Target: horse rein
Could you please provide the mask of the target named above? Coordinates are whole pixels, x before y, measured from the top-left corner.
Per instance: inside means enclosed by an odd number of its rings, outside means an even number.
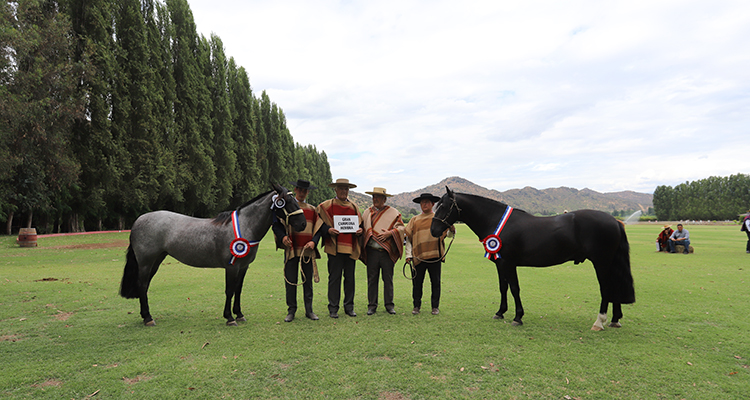
[[[299,256],[301,262],[298,264],[300,272],[302,279],[302,283],[292,283],[287,279],[285,271],[285,265],[283,269],[282,269],[285,282],[292,286],[301,286],[305,284],[307,280],[307,278],[302,267],[303,264],[312,262],[313,270],[313,279],[315,283],[319,283],[320,279],[319,277],[317,265],[314,253],[314,250],[306,249],[303,249],[302,255]],[[309,254],[307,256],[308,251],[309,250]]]
[[[405,262],[402,268],[402,273],[407,280],[413,280],[415,275],[416,271],[413,261],[405,261]],[[443,256],[438,259],[439,262],[445,262],[445,259],[452,245],[456,235],[455,236],[455,232],[449,243]],[[410,279],[405,273],[407,264],[411,267],[412,274]],[[428,260],[424,260],[418,257],[414,256],[413,255],[412,260],[415,259],[421,262],[428,262]],[[431,261],[434,262],[436,261]]]
[[[408,261],[404,263],[402,269],[402,273],[407,280],[413,280],[416,272],[416,269],[412,261]],[[454,232],[444,254],[437,260],[440,262],[445,262],[445,259],[448,253],[451,248],[456,236],[455,232]],[[446,213],[446,218],[452,213],[453,208],[456,208],[459,214],[461,210],[456,203],[454,199],[453,201],[447,214]],[[434,217],[432,219],[441,223],[446,226],[448,230],[451,226],[446,219],[441,219]],[[410,265],[412,273],[412,277],[410,279],[405,273],[407,265]],[[429,260],[425,260],[418,258],[420,257],[413,256],[412,259],[416,259],[420,262],[426,262]]]
[[[289,224],[289,218],[292,216],[303,213],[303,210],[300,208],[290,213],[286,210],[285,205],[285,203],[280,206],[277,206],[275,202],[274,204],[275,208],[283,211],[285,215],[284,221],[286,226],[290,225]],[[286,196],[293,196],[293,192],[287,192]]]

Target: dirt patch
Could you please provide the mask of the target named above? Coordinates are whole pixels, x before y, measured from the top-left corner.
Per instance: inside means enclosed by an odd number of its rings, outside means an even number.
[[[30,386],[32,387],[58,387],[62,385],[63,383],[62,381],[54,379],[51,379],[44,382],[38,384],[34,384]]]
[[[101,243],[94,243],[74,245],[61,246],[43,247],[46,249],[82,249],[86,250],[108,248],[115,248],[119,247],[126,248],[129,244],[129,240],[117,240],[117,241]]]
[[[73,314],[73,312],[60,312],[52,317],[60,321],[67,321]]]
[[[12,342],[16,342],[20,340],[22,340],[22,336],[15,334],[11,335],[0,335],[0,342],[7,342],[5,341]]]
[[[152,379],[152,377],[147,375],[142,374],[135,377],[136,378],[131,378],[123,377],[123,381],[127,384],[131,385],[134,384]]]

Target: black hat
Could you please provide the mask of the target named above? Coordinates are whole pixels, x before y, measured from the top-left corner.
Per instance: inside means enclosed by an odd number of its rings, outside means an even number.
[[[311,185],[310,181],[302,179],[298,179],[296,183],[292,182],[290,182],[291,185],[298,188],[302,189],[313,190],[311,189],[316,189],[316,187]]]
[[[440,197],[435,196],[429,193],[423,193],[418,197],[413,199],[413,202],[419,204],[423,200],[429,200],[433,203],[436,203],[441,200]]]

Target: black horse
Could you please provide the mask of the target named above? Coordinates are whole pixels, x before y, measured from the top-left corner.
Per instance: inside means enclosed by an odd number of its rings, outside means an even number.
[[[635,294],[630,266],[629,245],[623,225],[609,214],[593,210],[580,210],[553,217],[537,217],[494,200],[474,195],[455,193],[446,187],[447,192],[438,203],[431,227],[432,236],[439,236],[447,227],[458,221],[465,222],[485,245],[485,257],[495,261],[500,283],[501,301],[500,308],[493,318],[500,319],[508,309],[507,290],[509,285],[515,301],[516,313],[512,325],[522,325],[523,312],[516,266],[546,267],[572,261],[578,264],[589,258],[593,263],[599,283],[602,300],[599,315],[591,330],[602,330],[607,318],[608,303],[613,303],[613,317],[610,327],[621,327],[619,321],[622,317],[621,304],[635,303]]]
[[[195,267],[225,269],[226,297],[223,315],[227,320],[227,325],[236,326],[238,321],[245,321],[240,302],[243,283],[249,264],[255,259],[260,241],[271,227],[274,217],[286,222],[299,232],[306,228],[306,219],[296,200],[284,187],[273,184],[273,190],[262,194],[242,205],[233,212],[223,212],[214,218],[202,219],[167,211],[155,211],[140,216],[132,226],[120,291],[122,297],[140,299],[140,313],[146,326],[156,325],[150,313],[147,293],[151,281],[165,257],[169,255],[183,263]]]

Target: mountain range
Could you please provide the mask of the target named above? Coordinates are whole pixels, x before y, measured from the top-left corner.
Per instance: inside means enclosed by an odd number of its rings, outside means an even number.
[[[502,192],[496,190],[483,187],[463,178],[454,176],[445,179],[435,184],[410,192],[399,193],[388,199],[387,204],[395,207],[405,215],[420,213],[419,205],[411,201],[422,193],[431,193],[439,197],[444,194],[446,186],[456,192],[472,194],[494,199],[536,215],[552,215],[562,213],[566,210],[593,209],[608,212],[626,210],[647,212],[649,208],[653,206],[653,194],[630,191],[600,193],[586,188],[581,190],[566,187],[550,188],[541,190],[528,186],[522,189],[513,189]],[[350,198],[362,208],[371,205],[371,196],[360,192],[350,191]],[[369,191],[373,188],[366,188],[365,191]]]

